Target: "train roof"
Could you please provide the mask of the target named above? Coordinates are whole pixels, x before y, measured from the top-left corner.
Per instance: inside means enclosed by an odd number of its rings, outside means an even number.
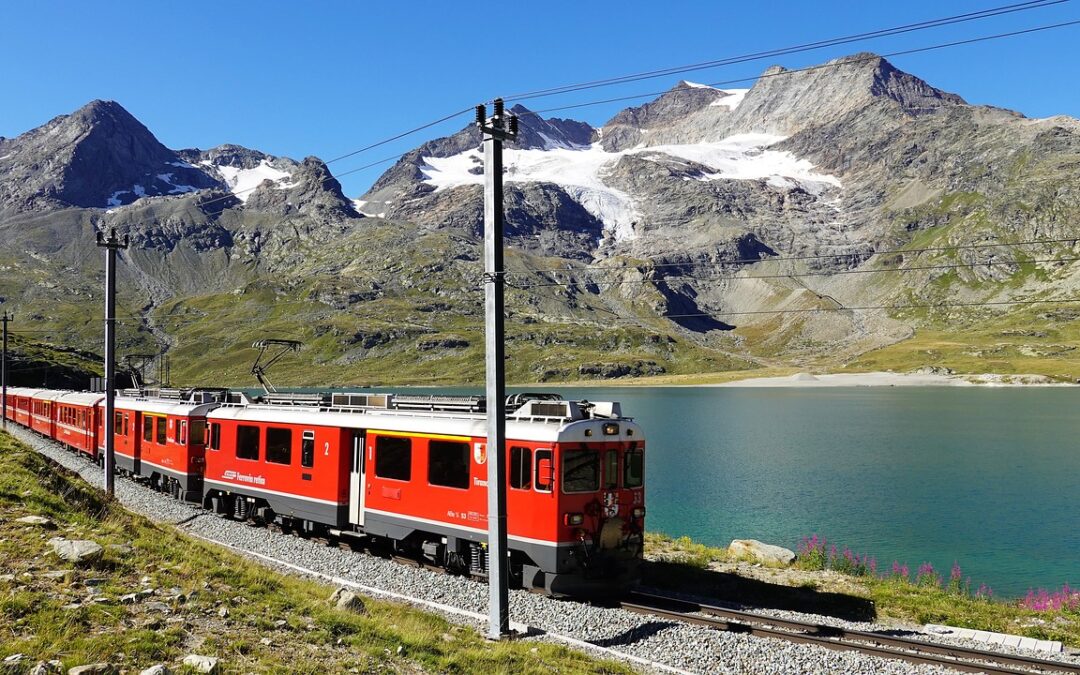
[[[167,399],[156,399],[125,397],[118,396],[114,400],[115,409],[181,416],[204,416],[219,404],[215,403],[206,403]]]
[[[93,406],[104,400],[105,397],[103,393],[78,392],[68,392],[63,394],[56,399],[60,403],[84,406]]]
[[[31,394],[31,397],[38,400],[47,401],[55,401],[66,394],[73,393],[68,390],[50,390],[46,389],[44,390],[40,390],[33,394]]]
[[[486,413],[467,410],[453,411],[373,406],[335,407],[247,403],[222,405],[208,414],[209,420],[222,419],[254,422],[422,433],[468,437],[487,437]],[[607,415],[586,416],[576,401],[530,401],[507,416],[506,433],[508,439],[541,442],[575,442],[634,439],[644,440],[640,427],[629,418],[623,418],[618,412],[618,403],[591,404]],[[618,430],[618,434],[604,433],[604,425]]]

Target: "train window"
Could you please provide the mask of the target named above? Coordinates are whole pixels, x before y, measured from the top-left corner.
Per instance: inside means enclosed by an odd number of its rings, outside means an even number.
[[[539,492],[552,492],[554,473],[552,469],[552,451],[549,449],[537,449],[535,455],[535,489]]]
[[[465,489],[469,488],[470,468],[470,455],[468,443],[433,440],[429,442],[428,462],[428,481],[431,485]]]
[[[157,443],[164,446],[167,442],[166,417],[157,417]]]
[[[617,450],[610,449],[605,452],[604,485],[605,489],[614,489],[618,487],[619,481],[619,462]]]
[[[411,439],[399,437],[377,437],[376,442],[375,473],[377,477],[406,481],[411,480]]]
[[[176,441],[182,445],[186,445],[187,441],[187,428],[188,422],[185,420],[180,420],[177,425],[175,435],[176,433]]]
[[[143,416],[143,441],[150,442],[153,438],[153,418],[148,416]]]
[[[563,492],[568,493],[576,493],[593,492],[599,489],[600,483],[600,458],[596,451],[589,449],[565,450],[562,457],[563,473]]]
[[[532,486],[532,451],[528,448],[515,446],[510,448],[509,479],[511,488],[518,489],[530,489]]]
[[[119,412],[115,413],[114,426],[114,434],[122,435],[123,427],[123,413]]]
[[[314,456],[314,431],[303,431],[302,439],[301,456],[301,466],[305,468],[312,468]]]
[[[211,450],[220,450],[221,426],[219,423],[211,423],[210,428],[210,441],[209,446]]]
[[[241,459],[258,460],[259,456],[260,431],[259,427],[241,425],[237,427],[236,457]]]
[[[203,420],[192,420],[190,427],[190,443],[193,445],[203,445],[205,442],[205,432],[206,422]]]
[[[122,435],[127,436],[129,432],[129,414],[124,412],[123,417],[123,426],[122,424],[123,431]]]
[[[266,437],[266,462],[290,465],[291,463],[292,430],[287,428],[278,428],[268,427]]]
[[[640,487],[643,483],[643,470],[644,466],[643,455],[643,450],[636,448],[632,448],[626,451],[624,462],[624,487],[629,488],[635,488]]]

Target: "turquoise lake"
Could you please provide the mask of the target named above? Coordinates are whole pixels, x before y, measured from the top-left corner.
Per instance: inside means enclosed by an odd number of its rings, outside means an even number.
[[[926,560],[946,577],[955,560],[974,584],[987,583],[998,597],[1023,595],[1030,588],[1080,584],[1080,389],[1038,388],[880,387],[839,388],[668,388],[563,389],[564,396],[623,401],[623,413],[637,418],[646,431],[648,529],[724,546],[734,538],[754,538],[795,549],[801,538],[812,533],[877,557],[879,568],[890,569],[893,560],[908,563],[912,572]]]
[[[640,387],[569,388],[533,387],[573,398],[622,401],[624,414],[637,418],[646,432],[647,529],[725,547],[734,538],[754,538],[795,549],[803,536],[816,533],[841,546],[877,557],[879,569],[889,570],[894,560],[909,564],[912,573],[927,560],[946,578],[955,560],[974,586],[987,583],[998,597],[1022,596],[1029,588],[1080,585],[1080,388],[898,387],[792,388]]]

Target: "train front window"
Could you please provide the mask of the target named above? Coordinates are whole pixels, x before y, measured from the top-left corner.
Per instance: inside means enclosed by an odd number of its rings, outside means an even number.
[[[577,493],[594,492],[598,490],[600,485],[600,458],[598,453],[589,449],[581,449],[577,450],[566,450],[563,454],[562,462],[563,468],[563,492],[568,493]]]
[[[624,487],[629,488],[637,488],[642,486],[643,482],[643,470],[644,466],[643,451],[637,448],[632,448],[626,451],[624,461],[625,465],[624,470]]]
[[[609,490],[618,488],[619,479],[619,467],[618,450],[610,449],[605,452],[604,485],[605,489]]]

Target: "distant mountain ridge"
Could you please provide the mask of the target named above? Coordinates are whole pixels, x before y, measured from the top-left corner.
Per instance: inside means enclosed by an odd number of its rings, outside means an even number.
[[[506,224],[513,374],[521,381],[693,372],[766,366],[858,363],[917,342],[924,331],[993,330],[996,324],[1054,322],[1031,308],[1000,305],[998,310],[854,311],[844,308],[1057,298],[1080,291],[1080,270],[1074,265],[1031,262],[1069,256],[1067,244],[1016,245],[1073,234],[1080,210],[1074,170],[1080,153],[1080,123],[1067,117],[1033,120],[1011,111],[969,104],[872,54],[857,54],[798,71],[772,66],[748,89],[719,89],[683,80],[652,101],[619,112],[598,128],[571,119],[544,118],[517,104],[522,134],[506,151]],[[15,138],[0,140],[0,263],[0,294],[75,345],[96,340],[84,308],[100,294],[99,263],[91,252],[94,228],[114,227],[133,238],[121,275],[136,324],[128,343],[164,345],[195,375],[243,379],[246,345],[269,331],[303,339],[311,345],[292,378],[298,382],[395,380],[467,382],[480,376],[479,250],[483,221],[481,136],[473,124],[407,152],[358,199],[348,199],[322,160],[279,158],[237,145],[170,151],[117,103],[97,101]],[[1019,328],[994,342],[1011,358],[1057,350],[1056,327],[1027,335]],[[915,366],[966,358],[961,346],[904,351]],[[903,274],[881,271],[916,266]]]

